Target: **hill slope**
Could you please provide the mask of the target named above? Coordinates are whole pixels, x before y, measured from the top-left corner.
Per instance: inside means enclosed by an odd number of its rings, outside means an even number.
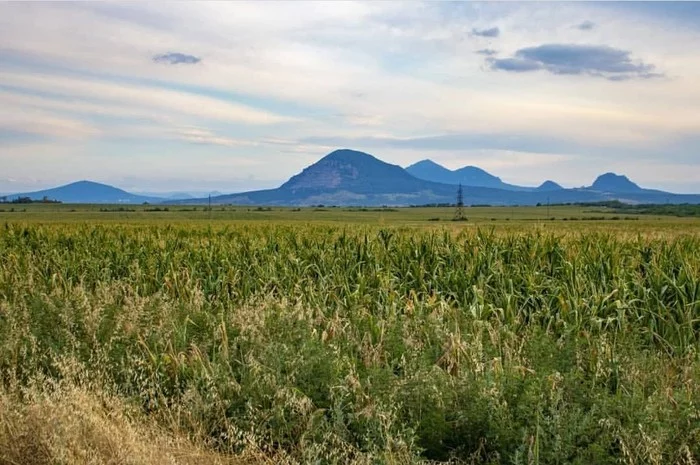
[[[19,197],[29,197],[34,200],[40,200],[45,197],[51,200],[57,200],[66,203],[110,203],[114,204],[121,203],[133,204],[146,202],[161,201],[161,199],[136,195],[115,187],[90,181],[80,181],[58,187],[39,191],[11,195],[7,198],[12,199]]]

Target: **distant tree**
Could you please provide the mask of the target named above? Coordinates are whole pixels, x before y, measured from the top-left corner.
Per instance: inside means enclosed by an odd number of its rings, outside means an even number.
[[[30,197],[26,196],[18,197],[12,199],[9,203],[16,204],[20,204],[43,203],[61,203],[61,201],[48,199],[48,197],[44,197],[43,199],[39,200],[34,200]]]

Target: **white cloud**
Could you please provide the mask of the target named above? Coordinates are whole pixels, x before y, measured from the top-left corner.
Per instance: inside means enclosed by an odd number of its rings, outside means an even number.
[[[215,134],[211,131],[206,129],[193,127],[179,128],[175,133],[176,137],[184,141],[197,144],[214,145],[218,145],[226,147],[234,147],[255,146],[259,144],[255,141],[251,141],[231,138]]]
[[[694,52],[700,45],[698,28],[680,27],[645,15],[624,14],[591,3],[552,5],[486,3],[300,2],[129,3],[115,4],[90,2],[77,4],[0,3],[0,87],[0,124],[17,132],[33,126],[46,135],[81,140],[125,138],[181,141],[183,154],[196,145],[198,159],[212,160],[200,170],[203,177],[214,170],[221,150],[233,151],[236,169],[259,175],[269,169],[261,162],[245,165],[244,158],[275,161],[274,175],[283,178],[332,147],[296,143],[312,136],[409,138],[454,133],[490,134],[494,137],[521,134],[531,138],[555,136],[600,160],[603,153],[616,157],[610,147],[655,149],[662,160],[671,144],[700,130],[700,60]],[[477,50],[489,48],[506,57],[521,48],[546,43],[599,44],[628,50],[645,62],[654,64],[670,78],[653,82],[602,83],[577,76],[551,76],[541,73],[518,77],[488,72]],[[527,173],[528,160],[501,155],[479,159],[502,177],[520,163]],[[201,57],[201,62],[191,66],[167,66],[153,63],[152,56],[171,52]],[[559,179],[584,177],[577,158],[557,161]],[[417,154],[406,151],[389,151],[394,162],[405,164]],[[499,37],[472,37],[471,31],[499,26]],[[691,179],[677,161],[666,162],[679,179]],[[584,33],[570,26],[587,19],[597,25]],[[87,153],[81,162],[100,164]],[[188,172],[186,160],[178,168]],[[142,156],[163,156],[144,151]]]
[[[24,134],[56,138],[83,139],[99,135],[100,130],[89,124],[73,119],[22,106],[8,104],[0,99],[0,129],[20,135]]]
[[[242,105],[190,93],[175,91],[156,87],[113,83],[104,81],[67,77],[56,75],[46,75],[24,72],[0,71],[0,81],[6,85],[34,92],[53,93],[66,97],[77,99],[79,104],[86,100],[90,101],[105,102],[119,106],[128,105],[141,111],[146,110],[168,117],[172,114],[247,124],[270,124],[293,121],[297,118],[282,116]]]

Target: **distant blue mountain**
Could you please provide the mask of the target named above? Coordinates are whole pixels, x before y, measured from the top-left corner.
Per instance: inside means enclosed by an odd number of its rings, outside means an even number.
[[[405,168],[406,171],[413,176],[421,179],[448,184],[451,184],[455,177],[454,172],[440,165],[429,159],[425,159],[418,162]]]
[[[590,189],[603,192],[622,193],[640,193],[644,191],[640,186],[629,180],[626,176],[613,173],[606,173],[599,176],[594,182]]]
[[[306,168],[299,174],[292,177],[279,188],[290,193],[324,191],[330,189],[351,192],[361,194],[394,194],[434,189],[434,184],[414,177],[399,166],[386,163],[366,153],[347,149],[341,149],[330,153],[314,164]]]
[[[135,195],[118,188],[104,184],[88,181],[80,181],[58,187],[39,191],[17,194],[7,196],[9,200],[20,197],[28,197],[34,200],[40,200],[44,198],[51,200],[55,200],[66,203],[98,203],[121,204],[137,204],[147,202],[158,202],[163,200],[158,198]]]
[[[539,185],[535,190],[540,192],[553,191],[559,190],[563,189],[563,187],[557,183],[550,180],[548,180]]]
[[[473,166],[466,166],[462,168],[454,170],[450,170],[438,164],[431,160],[425,159],[405,168],[407,172],[417,178],[429,181],[455,185],[462,184],[463,186],[480,187],[485,187],[508,190],[517,190],[524,191],[533,189],[527,187],[512,185],[504,182],[499,178],[491,174],[480,168]]]

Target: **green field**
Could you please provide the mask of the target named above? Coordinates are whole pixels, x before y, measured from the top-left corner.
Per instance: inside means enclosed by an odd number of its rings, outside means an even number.
[[[55,463],[417,463],[430,461],[481,464],[698,464],[700,458],[700,219],[614,213],[591,207],[466,208],[467,222],[452,222],[453,208],[412,208],[364,211],[349,208],[257,209],[252,207],[185,208],[53,205],[0,207],[0,412],[0,464]]]
[[[329,207],[325,206],[296,208],[284,207],[214,206],[210,209],[204,206],[142,205],[101,205],[37,204],[0,204],[0,222],[53,223],[97,222],[102,223],[189,223],[212,224],[222,222],[245,222],[264,221],[303,223],[359,223],[384,227],[401,226],[420,226],[469,227],[493,225],[507,226],[513,222],[515,229],[520,230],[529,226],[575,227],[582,221],[588,228],[597,224],[606,229],[611,228],[629,230],[629,224],[617,225],[618,222],[635,221],[640,230],[678,228],[689,230],[700,226],[700,217],[680,217],[670,214],[665,215],[643,214],[596,206],[482,207],[465,207],[464,212],[468,221],[454,224],[455,209],[450,207],[374,208]]]

